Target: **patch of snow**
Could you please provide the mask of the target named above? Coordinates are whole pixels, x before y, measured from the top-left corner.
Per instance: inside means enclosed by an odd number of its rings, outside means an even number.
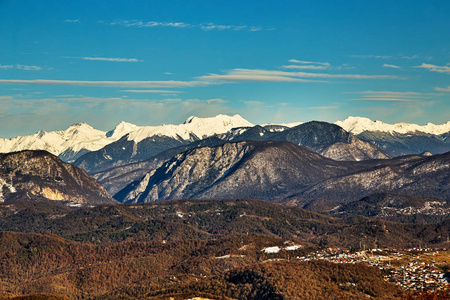
[[[282,249],[278,246],[273,246],[271,247],[267,247],[262,249],[261,251],[265,252],[266,253],[277,253]]]
[[[290,123],[271,123],[263,124],[259,125],[261,126],[265,127],[263,126],[273,125],[277,125],[284,126],[290,128],[303,124],[303,122],[292,122]],[[285,129],[280,129],[282,130],[278,130],[278,131],[282,131]]]
[[[303,247],[300,245],[291,245],[293,246],[288,246],[284,248],[285,250],[290,251],[298,250],[299,249]]]

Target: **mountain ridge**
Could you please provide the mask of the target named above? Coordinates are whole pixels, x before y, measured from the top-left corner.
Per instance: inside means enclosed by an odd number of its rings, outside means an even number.
[[[420,125],[409,123],[402,123],[388,124],[378,120],[374,121],[368,118],[362,117],[357,117],[351,116],[346,119],[342,121],[336,121],[334,124],[338,125],[347,131],[357,135],[366,131],[376,131],[394,133],[394,132],[404,134],[417,132],[415,131],[436,135],[440,135],[445,133],[450,132],[450,121],[443,124],[437,125],[432,123],[428,123],[425,125]]]
[[[26,150],[18,152],[13,152],[5,154],[0,154],[0,202],[23,199],[38,200],[44,199],[63,202],[72,205],[87,205],[116,202],[109,195],[101,184],[91,177],[85,171],[70,164],[64,162],[59,158],[44,150]]]

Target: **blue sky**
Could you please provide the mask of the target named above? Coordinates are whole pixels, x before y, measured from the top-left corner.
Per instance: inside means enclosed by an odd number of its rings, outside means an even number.
[[[140,125],[156,125],[182,122],[191,115],[206,117],[218,114],[240,114],[253,123],[272,123],[318,120],[333,122],[351,116],[361,116],[390,123],[402,122],[442,124],[450,119],[450,1],[383,1],[324,0],[312,1],[170,1],[52,1],[0,0],[0,138],[33,133],[39,130],[63,129],[76,122],[86,122],[98,129],[109,130],[122,120]]]

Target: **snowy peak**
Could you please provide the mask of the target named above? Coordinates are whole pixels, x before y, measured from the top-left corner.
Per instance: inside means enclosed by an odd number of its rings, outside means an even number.
[[[188,124],[194,121],[194,119],[198,118],[195,116],[190,116],[190,117],[186,119],[186,121],[182,124]]]
[[[373,121],[367,118],[361,117],[353,117],[351,116],[343,121],[338,121],[334,123],[339,126],[340,126],[347,131],[357,135],[365,131],[375,131],[406,134],[407,133],[421,132],[435,135],[439,135],[450,131],[450,121],[446,123],[440,125],[436,125],[431,123],[423,126],[415,124],[403,123],[389,124],[379,121]]]
[[[63,132],[63,136],[70,139],[71,137],[72,136],[77,135],[81,137],[83,139],[90,139],[94,137],[103,137],[105,134],[105,132],[96,129],[86,123],[82,122],[84,123],[76,123],[72,125],[67,129]]]
[[[193,116],[189,117],[183,124],[177,125],[148,126],[139,128],[128,135],[128,140],[131,140],[137,143],[149,137],[158,135],[171,137],[176,139],[181,138],[187,140],[191,139],[192,134],[199,138],[203,138],[218,134],[224,133],[236,127],[250,127],[254,125],[243,118],[239,115],[230,116],[224,115],[216,115],[218,116],[207,118],[201,118]]]
[[[112,130],[106,133],[106,136],[109,138],[118,139],[127,134],[131,132],[140,128],[139,126],[123,121],[122,121]]]

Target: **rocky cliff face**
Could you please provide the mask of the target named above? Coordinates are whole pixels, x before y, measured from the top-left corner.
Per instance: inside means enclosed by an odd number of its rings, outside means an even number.
[[[29,150],[25,151],[4,154],[0,154],[0,201],[5,201],[17,199],[44,199],[62,201],[72,204],[88,204],[113,203],[114,201],[108,194],[102,185],[88,175],[85,171],[71,165],[63,162],[55,156],[45,151],[36,151]]]

